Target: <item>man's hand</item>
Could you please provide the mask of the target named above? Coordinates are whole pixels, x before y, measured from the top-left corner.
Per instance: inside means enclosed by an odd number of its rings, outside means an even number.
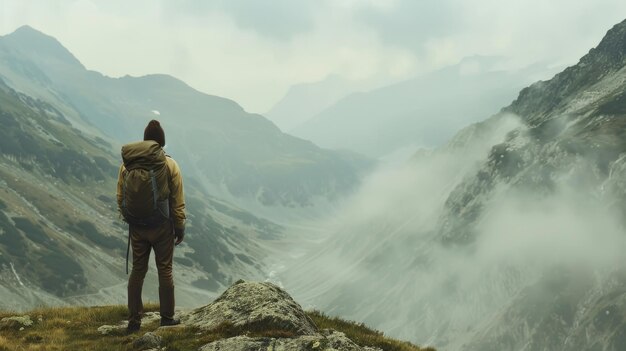
[[[179,245],[183,240],[185,235],[185,231],[184,228],[175,228],[175,234],[174,232],[175,240],[175,245]]]

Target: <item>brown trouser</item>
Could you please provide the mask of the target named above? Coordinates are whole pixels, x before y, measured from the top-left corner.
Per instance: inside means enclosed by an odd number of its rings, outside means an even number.
[[[131,225],[129,229],[132,249],[132,270],[128,282],[128,298],[129,322],[140,323],[143,312],[142,291],[144,279],[148,269],[149,258],[151,249],[154,249],[156,266],[158,271],[160,311],[161,317],[172,319],[174,316],[174,308],[175,304],[173,279],[172,272],[172,266],[174,246],[174,237],[172,224],[169,221],[164,224],[155,228],[145,228]]]

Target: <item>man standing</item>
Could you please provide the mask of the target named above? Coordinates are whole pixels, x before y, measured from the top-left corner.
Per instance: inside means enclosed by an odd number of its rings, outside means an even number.
[[[180,321],[174,318],[175,301],[172,268],[174,246],[183,242],[185,225],[185,206],[182,177],[178,164],[164,152],[165,134],[158,121],[152,119],[144,130],[144,141],[128,144],[122,147],[123,164],[120,168],[117,187],[117,199],[120,212],[129,226],[129,247],[132,247],[132,269],[128,282],[128,301],[129,317],[127,331],[132,332],[139,330],[143,313],[142,290],[144,279],[148,269],[149,258],[152,248],[155,253],[155,260],[158,272],[161,326],[178,325]]]

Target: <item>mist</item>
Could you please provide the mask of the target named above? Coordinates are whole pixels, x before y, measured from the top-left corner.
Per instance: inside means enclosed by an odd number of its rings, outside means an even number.
[[[396,337],[451,350],[470,349],[475,330],[489,330],[489,323],[499,314],[515,307],[532,311],[536,307],[523,301],[526,293],[540,287],[538,300],[552,301],[562,288],[543,289],[543,285],[560,278],[592,283],[607,277],[625,262],[626,239],[622,222],[613,197],[589,159],[579,158],[567,169],[552,173],[553,187],[529,186],[522,178],[497,182],[489,192],[477,192],[472,200],[480,202],[480,210],[475,219],[464,224],[472,238],[460,240],[446,238],[446,225],[457,220],[451,210],[454,198],[486,168],[497,146],[506,141],[511,145],[528,136],[528,130],[518,117],[506,114],[467,128],[445,147],[434,150],[421,150],[403,164],[387,163],[366,179],[357,193],[343,204],[342,209],[319,225],[326,232],[320,243],[311,245],[308,252],[285,264],[286,269],[272,276],[307,306],[352,319],[361,320]]]

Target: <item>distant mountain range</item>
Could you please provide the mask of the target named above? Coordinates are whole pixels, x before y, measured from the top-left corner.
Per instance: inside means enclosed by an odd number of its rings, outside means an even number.
[[[495,351],[512,350],[626,350],[626,271],[624,267],[626,192],[626,21],[613,26],[600,43],[578,62],[547,81],[539,81],[522,90],[515,101],[490,118],[461,130],[450,142],[432,152],[418,153],[406,168],[381,174],[367,182],[353,205],[333,219],[338,228],[307,254],[296,258],[279,277],[296,298],[315,307],[376,326],[390,334],[434,345],[439,349]],[[453,109],[457,100],[439,102]]]
[[[278,126],[282,130],[289,133],[294,129],[298,127],[334,104],[341,99],[356,92],[370,90],[366,88],[372,83],[357,81],[351,81],[337,75],[331,75],[321,81],[317,82],[297,84],[289,88],[284,97],[264,115]]]
[[[334,199],[350,191],[358,183],[359,175],[372,164],[364,157],[321,149],[309,142],[283,133],[262,116],[247,113],[233,101],[199,92],[176,79],[165,75],[113,78],[88,70],[55,39],[25,26],[0,39],[0,77],[13,89],[54,104],[78,128],[102,133],[116,145],[141,138],[143,129],[150,119],[157,118],[162,121],[167,135],[168,149],[179,161],[188,174],[192,175],[215,195],[273,206],[298,207],[311,205],[317,200]]]
[[[370,91],[351,94],[289,130],[295,135],[310,140],[323,147],[350,150],[372,157],[381,157],[404,147],[421,148],[431,148],[443,145],[448,140],[461,128],[498,111],[500,107],[511,102],[520,89],[547,74],[549,70],[539,63],[519,70],[505,70],[499,67],[505,63],[503,58],[474,56],[466,58],[458,64],[395,84]]]

